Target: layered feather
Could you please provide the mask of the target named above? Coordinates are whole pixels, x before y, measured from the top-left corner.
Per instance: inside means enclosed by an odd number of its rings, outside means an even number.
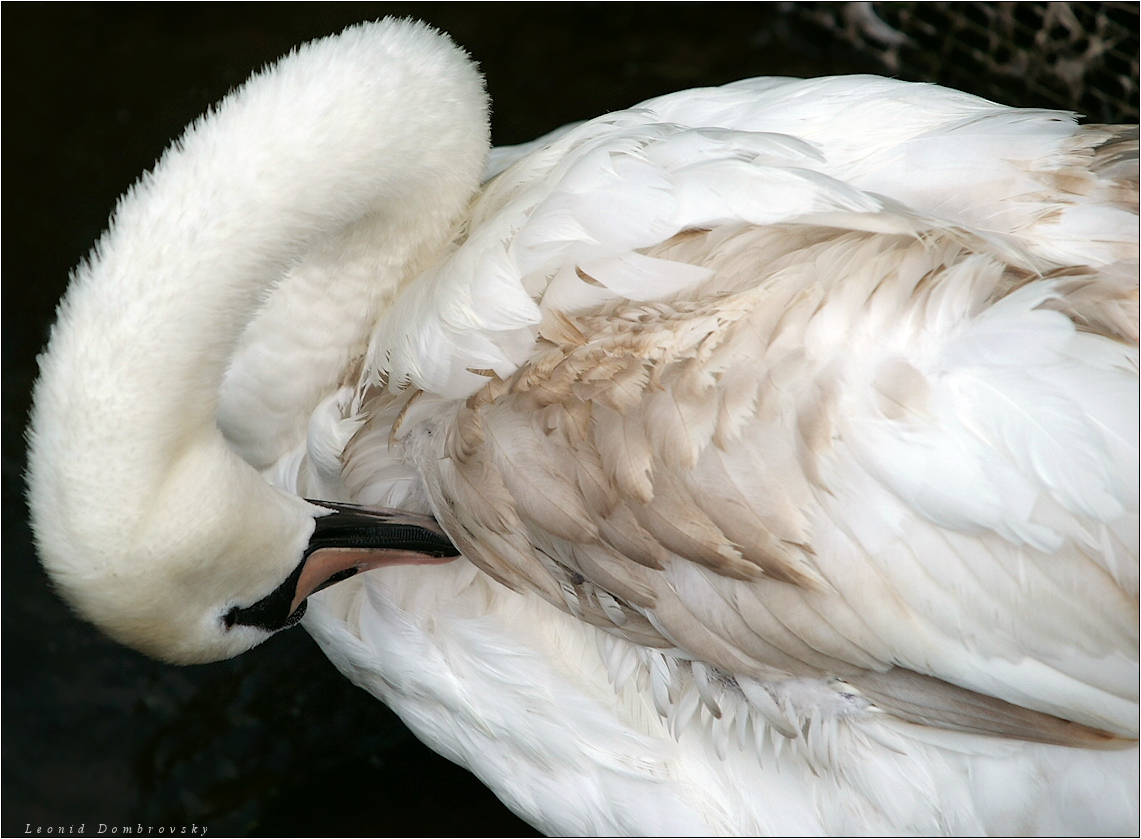
[[[1104,824],[1060,780],[1069,754],[1089,777],[1127,777],[1138,729],[1137,393],[1137,188],[1135,130],[1076,125],[1066,113],[1012,110],[952,91],[864,77],[799,81],[766,79],[667,96],[493,155],[493,173],[452,250],[405,291],[374,331],[357,388],[333,412],[356,430],[343,450],[342,494],[430,510],[481,575],[453,568],[465,581],[429,606],[413,578],[395,570],[345,586],[313,620],[336,662],[352,671],[339,632],[382,646],[365,601],[406,615],[420,644],[432,646],[476,611],[495,623],[520,608],[537,634],[501,627],[488,643],[508,646],[542,686],[547,663],[574,662],[584,683],[612,683],[616,715],[670,756],[640,777],[688,777],[668,801],[702,799],[705,830],[758,832],[1123,830],[1136,821],[1137,801],[1116,784]],[[513,807],[552,829],[637,830],[647,816],[583,781],[581,807],[596,819],[582,824],[551,798],[531,799],[486,764],[487,750],[513,737],[495,728],[458,749],[446,709],[425,711],[407,689],[359,675],[435,743],[482,774]],[[506,672],[498,689],[528,695],[528,713],[544,718],[580,687],[540,699]],[[1007,807],[976,781],[1004,766]],[[570,638],[597,639],[598,659],[561,647]],[[1025,798],[1043,777],[1057,808]],[[610,765],[582,743],[579,768]],[[784,810],[764,797],[774,789],[800,802]],[[770,770],[804,774],[786,789]],[[319,471],[302,462],[302,482]]]

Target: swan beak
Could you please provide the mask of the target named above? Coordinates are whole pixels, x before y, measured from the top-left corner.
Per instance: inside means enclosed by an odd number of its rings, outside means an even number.
[[[305,553],[290,610],[291,617],[309,595],[361,572],[384,566],[403,564],[437,564],[451,561],[460,554],[433,518],[397,510],[317,501],[309,502],[333,512],[315,520],[315,528]]]
[[[257,627],[273,632],[293,626],[304,616],[308,595],[360,572],[389,565],[408,564],[437,564],[452,561],[460,554],[433,518],[397,510],[318,501],[310,501],[328,512],[315,518],[315,527],[301,561],[290,575],[278,588],[251,606],[231,609],[223,618],[227,629],[237,624]]]

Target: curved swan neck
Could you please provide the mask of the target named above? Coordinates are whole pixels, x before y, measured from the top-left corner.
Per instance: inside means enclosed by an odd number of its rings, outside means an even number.
[[[385,21],[305,46],[228,97],[207,118],[201,119],[121,201],[110,229],[75,276],[44,364],[40,391],[57,390],[68,412],[100,410],[87,421],[101,431],[113,423],[129,449],[212,426],[219,385],[238,339],[266,294],[301,257],[368,219],[381,232],[387,274],[375,281],[395,285],[407,264],[443,242],[478,185],[488,147],[487,108],[481,80],[467,57],[444,37],[417,23]],[[43,414],[45,392],[36,399]]]
[[[233,555],[261,553],[272,575],[292,562],[313,525],[304,503],[276,494],[224,444],[215,420],[220,385],[244,331],[285,275],[309,255],[347,246],[382,252],[356,280],[391,292],[449,238],[479,185],[489,146],[488,108],[482,80],[468,57],[444,36],[417,22],[385,20],[306,45],[237,90],[195,124],[121,200],[110,227],[74,277],[41,365],[29,438],[29,501],[42,559],[60,585],[91,615],[117,612],[117,598],[138,596],[125,580],[153,574],[152,585]],[[263,536],[242,536],[241,516],[261,518]],[[336,331],[330,341],[354,341]],[[339,294],[340,306],[357,295]]]

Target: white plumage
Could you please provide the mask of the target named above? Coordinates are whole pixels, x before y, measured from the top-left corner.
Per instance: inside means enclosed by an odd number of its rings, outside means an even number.
[[[478,774],[512,809],[544,831],[565,834],[1129,833],[1137,831],[1138,574],[1137,129],[1076,125],[1067,113],[1010,109],[953,91],[877,78],[759,79],[665,96],[487,156],[487,106],[478,73],[451,43],[422,25],[383,20],[304,47],[250,82],[198,123],[121,202],[110,230],[77,273],[42,365],[31,429],[29,496],[40,554],[64,595],[114,637],[160,657],[187,662],[237,654],[276,630],[310,588],[302,571],[327,512],[297,496],[432,515],[464,556],[425,565],[406,552],[312,597],[305,626],[347,676],[392,706],[427,744]],[[285,589],[280,621],[256,611]]]

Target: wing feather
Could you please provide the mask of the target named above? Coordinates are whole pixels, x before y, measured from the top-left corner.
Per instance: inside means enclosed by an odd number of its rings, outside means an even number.
[[[1090,360],[1073,345],[1094,338],[1039,302],[1060,292],[1047,279],[1019,286],[1004,265],[935,230],[908,243],[874,233],[833,230],[830,238],[810,237],[801,263],[828,266],[809,293],[789,293],[806,282],[804,271],[778,266],[735,284],[717,272],[717,299],[630,305],[615,314],[569,316],[579,340],[551,344],[547,356],[465,405],[455,426],[483,429],[461,508],[475,556],[507,581],[552,574],[539,591],[580,577],[622,601],[591,600],[598,623],[635,611],[686,654],[732,673],[768,679],[775,673],[853,678],[902,667],[1035,712],[1001,724],[994,705],[962,703],[940,688],[926,713],[955,729],[976,714],[978,730],[1025,729],[1029,738],[1048,739],[1039,718],[1046,713],[1117,732],[1132,731],[1136,686],[1088,661],[1136,668],[1136,601],[1086,548],[1098,526],[1125,515],[1128,464],[1110,457],[1107,442],[1131,420],[1115,408],[1090,418],[1080,389],[1064,395],[1050,375],[1054,365],[1088,366],[1087,389],[1112,384],[1128,393],[1132,348],[1120,344],[1113,362]],[[491,472],[531,543],[554,561],[517,567],[519,555],[487,553],[469,510]],[[718,417],[737,369],[770,370],[739,404],[733,436],[717,442]],[[610,359],[642,369],[637,386],[594,376]],[[878,241],[899,259],[851,260]],[[899,714],[923,717],[880,685],[879,696]],[[1044,453],[1068,441],[1076,447],[1051,462]],[[786,300],[784,315],[774,319],[765,303]],[[1001,320],[1041,320],[1006,332]],[[1101,544],[1119,564],[1137,561]]]
[[[373,383],[422,389],[438,401],[399,431],[437,517],[471,560],[506,585],[529,588],[584,619],[699,663],[710,692],[719,672],[749,687],[790,678],[849,678],[887,711],[927,724],[1056,742],[1088,742],[1087,726],[1137,736],[1137,523],[1138,426],[1136,138],[1119,130],[1075,125],[1067,114],[1009,109],[952,91],[860,78],[753,81],[661,99],[569,129],[526,154],[508,154],[472,210],[471,232],[377,327],[366,362]],[[1078,727],[1054,726],[1043,715],[1072,720]]]

